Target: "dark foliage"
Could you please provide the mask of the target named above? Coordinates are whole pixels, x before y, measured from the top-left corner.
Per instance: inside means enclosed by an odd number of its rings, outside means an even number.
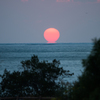
[[[9,71],[5,70],[3,75],[1,75],[2,80],[0,84],[1,84],[1,91],[0,96],[3,97],[14,96],[12,97],[19,96],[47,96],[45,97],[50,96],[55,96],[56,93],[59,88],[60,90],[60,84],[57,84],[55,81],[58,77],[62,75],[68,75],[66,76],[70,75],[65,73],[69,73],[66,71],[61,67],[59,67],[60,63],[60,62],[54,59],[51,63],[50,63],[46,61],[42,61],[40,62],[37,56],[33,55],[30,60],[22,61],[21,64],[22,62],[23,71],[21,72],[17,71],[17,72],[15,71],[11,73]]]
[[[74,83],[74,85],[71,89],[73,90],[69,93],[71,93],[70,96],[71,100],[100,100],[100,38],[99,40],[95,39],[94,40],[94,45],[92,50],[90,54],[87,58],[88,59],[84,59],[82,63],[83,63],[84,71],[82,74],[83,75],[79,77],[79,81]]]

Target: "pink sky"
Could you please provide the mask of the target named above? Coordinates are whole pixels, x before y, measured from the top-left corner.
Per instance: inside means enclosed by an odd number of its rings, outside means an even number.
[[[80,42],[93,42],[90,40],[96,37],[99,38],[100,36],[100,0],[0,0],[0,43],[46,43],[47,41],[45,40],[43,35],[45,30],[52,27],[52,28],[56,28],[60,33],[60,36],[58,40],[57,39],[57,43],[63,43],[75,42],[73,43]]]

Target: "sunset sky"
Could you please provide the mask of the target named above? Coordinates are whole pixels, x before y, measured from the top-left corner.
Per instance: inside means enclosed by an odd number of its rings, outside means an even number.
[[[57,42],[58,43],[77,43],[92,42],[91,39],[96,38],[94,37],[100,38],[100,0],[0,0],[0,43],[46,43],[47,41],[45,40],[43,35],[45,30],[48,28],[54,28],[58,29],[60,33],[60,37]]]

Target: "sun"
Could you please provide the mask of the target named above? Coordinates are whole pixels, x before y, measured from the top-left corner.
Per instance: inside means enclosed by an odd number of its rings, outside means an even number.
[[[59,39],[60,35],[59,31],[57,29],[53,28],[49,28],[45,30],[44,33],[44,37],[48,42],[46,43],[57,43],[55,42]]]

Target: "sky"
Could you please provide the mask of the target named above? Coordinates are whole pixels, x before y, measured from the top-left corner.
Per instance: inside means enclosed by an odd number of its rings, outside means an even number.
[[[100,38],[100,0],[0,0],[0,43],[47,43],[47,42],[44,37],[44,31],[49,28],[55,28],[60,32],[60,36],[58,40],[57,39],[57,43],[88,43],[92,42],[92,39],[96,37],[99,38]]]

